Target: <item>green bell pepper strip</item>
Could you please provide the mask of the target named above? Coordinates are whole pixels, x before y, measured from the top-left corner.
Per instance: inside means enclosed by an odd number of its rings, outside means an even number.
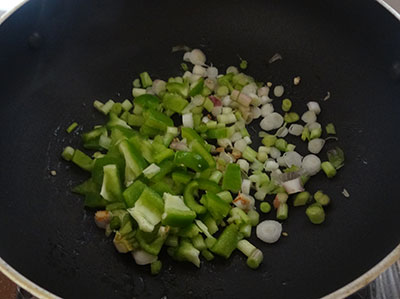
[[[111,164],[103,166],[103,171],[104,173],[102,186],[100,194],[102,197],[108,201],[121,201],[122,199],[122,188],[119,175],[117,166],[114,164]]]
[[[90,172],[93,168],[94,162],[90,157],[78,149],[77,148],[74,152],[74,154],[72,157],[71,161],[82,169]]]
[[[162,216],[162,221],[163,225],[167,225],[175,227],[185,227],[192,223],[196,217],[196,213],[186,206],[182,198],[178,196],[172,195],[168,193],[163,193],[164,205],[164,212]]]
[[[174,161],[176,165],[183,165],[187,167],[192,169],[197,172],[204,170],[208,168],[208,164],[206,160],[200,155],[192,152],[177,151],[175,154]]]
[[[210,148],[210,144],[209,146],[205,141],[194,129],[186,127],[182,127],[181,132],[182,138],[184,138],[186,139],[188,144],[190,144],[194,141],[192,140],[197,140],[209,153]]]
[[[104,127],[100,127],[88,132],[82,134],[83,147],[87,149],[90,149],[97,150],[101,149],[99,142],[100,136],[105,135],[107,135],[107,129]]]
[[[197,214],[203,214],[206,212],[206,208],[198,203],[195,199],[194,196],[198,188],[198,182],[196,181],[192,181],[192,182],[188,184],[185,188],[184,193],[184,201],[187,206]]]
[[[226,227],[217,240],[217,241],[211,249],[212,252],[225,258],[226,259],[228,259],[232,253],[236,248],[238,243],[241,238],[239,233],[238,226],[234,224],[230,224],[230,225]]]
[[[103,168],[105,165],[114,164],[117,166],[119,177],[120,175],[121,180],[124,180],[125,160],[120,156],[114,156],[108,154],[100,158],[95,159],[94,164],[92,171],[92,178],[95,183],[99,185],[101,185],[103,181],[103,179],[104,173]]]
[[[214,259],[214,255],[208,250],[206,249],[201,251],[201,255],[208,261],[210,261]]]
[[[147,163],[144,159],[139,150],[126,140],[122,140],[119,144],[119,149],[125,160],[125,185],[128,186],[138,177],[147,166]]]
[[[216,163],[213,157],[209,152],[210,151],[206,150],[204,146],[200,143],[198,139],[194,139],[190,144],[191,150],[195,153],[199,155],[205,160],[207,161],[209,169],[210,168],[215,168],[216,164]]]
[[[137,149],[138,149],[143,157],[147,162],[151,163],[155,162],[154,155],[154,150],[152,145],[148,140],[144,138],[139,135],[132,136],[134,137],[129,138],[129,142]]]
[[[155,109],[159,108],[161,100],[160,102],[160,100],[157,96],[149,94],[144,94],[139,96],[134,99],[134,103],[135,105],[139,105],[141,108],[146,109],[150,108]]]
[[[192,180],[193,176],[192,174],[186,171],[182,170],[177,170],[172,173],[172,178],[175,183],[180,183],[186,185]]]
[[[119,118],[116,114],[111,112],[109,115],[109,120],[106,125],[107,128],[110,129],[111,129],[112,127],[119,126],[130,129],[132,128],[123,120]]]
[[[145,121],[144,117],[141,115],[137,115],[128,113],[130,114],[127,115],[127,119],[125,120],[130,126],[139,127],[143,125]],[[121,118],[122,120],[122,115]]]
[[[240,166],[237,164],[228,164],[228,165],[225,172],[222,184],[222,189],[224,190],[228,190],[232,192],[236,193],[240,191],[242,182]]]
[[[158,193],[151,189],[147,187],[143,191],[139,198],[136,202],[133,208],[127,210],[136,221],[138,223],[140,230],[145,232],[149,232],[153,231],[156,225],[161,222],[163,211],[164,213],[164,205],[163,201],[161,197]]]
[[[128,213],[124,210],[126,210],[126,206],[124,202],[122,201],[118,201],[120,202],[112,202],[106,205],[106,210],[108,211],[112,211],[116,212],[117,211],[122,211],[126,213]],[[113,214],[114,217],[114,212]]]
[[[218,193],[222,191],[221,187],[216,183],[213,181],[208,180],[208,179],[199,178],[195,180],[198,184],[198,188],[201,190],[208,191],[206,192]]]
[[[147,126],[148,125],[143,124],[140,128],[139,131],[143,136],[154,137],[158,135],[163,134],[163,132],[155,128]]]
[[[150,181],[153,182],[158,182],[162,180],[167,175],[171,172],[172,172],[175,166],[175,163],[171,160],[164,160],[158,165],[160,168],[160,169],[159,173],[152,178],[151,179]]]
[[[143,87],[146,88],[152,86],[153,83],[151,78],[149,74],[147,73],[149,72],[143,72],[139,74],[140,78],[140,79]]]
[[[220,221],[227,216],[231,209],[231,206],[220,198],[215,194],[210,192],[206,193],[208,194],[203,195],[202,199],[200,201],[207,209],[210,213],[213,218],[218,222]]]
[[[142,182],[138,180],[137,180],[126,189],[123,191],[122,196],[128,208],[130,208],[134,207],[135,203],[139,198],[142,193],[146,187],[146,185]]]
[[[111,128],[111,146],[118,144],[121,140],[126,139],[128,139],[138,134],[137,131],[136,131],[132,129],[119,126],[114,126],[116,127]]]
[[[200,262],[199,255],[200,251],[193,246],[190,242],[183,240],[182,240],[180,244],[174,251],[173,258],[179,261],[187,261],[193,263],[196,267],[200,267]]]
[[[172,187],[172,185],[164,181],[159,181],[150,185],[151,188],[155,191],[161,196],[166,192],[167,193],[169,193],[175,195],[177,194],[175,190]]]
[[[143,112],[143,115],[145,119],[144,124],[148,126],[159,130],[166,133],[167,127],[172,126],[174,125],[173,120],[169,117],[163,113],[150,108]]]
[[[178,94],[185,98],[187,98],[189,93],[189,87],[188,83],[186,83],[170,82],[166,84],[166,88],[168,92]]]
[[[165,108],[173,111],[178,113],[182,113],[183,109],[189,104],[187,100],[186,100],[181,96],[175,93],[166,93],[163,97],[163,103]]]
[[[101,196],[100,196],[99,192],[90,192],[86,194],[85,193],[85,198],[84,203],[85,207],[97,209],[101,209],[105,207],[108,202]]]
[[[209,129],[206,133],[208,138],[213,139],[220,139],[227,138],[228,136],[228,129],[225,127],[220,127],[222,128]]]
[[[154,157],[154,161],[159,164],[160,163],[165,160],[173,157],[175,153],[172,149],[168,148],[163,144],[157,143],[158,142],[153,142],[152,146],[153,146]]]
[[[205,224],[208,229],[208,231],[211,235],[217,232],[219,228],[215,220],[211,215],[209,212],[205,214],[204,214],[199,217],[204,224]]]
[[[204,85],[204,78],[201,78],[194,82],[190,85],[190,89],[189,96],[192,97],[202,93],[202,92]]]
[[[135,237],[139,243],[140,247],[147,252],[153,255],[158,255],[160,252],[168,236],[168,230],[164,227],[162,226],[158,228],[156,236],[154,237],[152,233],[147,233],[140,230],[138,230]]]
[[[85,195],[89,193],[100,193],[100,188],[102,180],[97,184],[95,180],[92,178],[91,178],[72,188],[72,192],[75,193],[83,195]]]
[[[178,236],[186,238],[192,238],[199,234],[201,231],[197,225],[193,223],[192,223],[187,226],[180,229],[177,234]]]

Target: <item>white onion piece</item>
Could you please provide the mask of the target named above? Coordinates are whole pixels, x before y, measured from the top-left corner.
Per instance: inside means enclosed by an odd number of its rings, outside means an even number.
[[[278,156],[277,161],[278,165],[282,167],[285,166],[286,166],[286,164],[285,160],[283,156],[279,157]]]
[[[234,161],[233,157],[229,154],[228,154],[225,152],[221,152],[219,156],[222,159],[227,163],[230,164],[228,163],[233,163]]]
[[[222,112],[222,106],[214,106],[211,112],[211,113],[213,116],[217,116],[221,114]]]
[[[216,86],[216,79],[206,78],[208,79],[204,80],[204,85],[210,89],[210,90],[214,90]]]
[[[267,115],[272,113],[274,112],[274,108],[272,104],[268,103],[266,104],[264,104],[261,108],[261,115],[262,117],[266,117]]]
[[[157,256],[155,256],[146,252],[146,251],[140,249],[132,252],[132,255],[137,265],[145,265],[150,264],[157,260]]]
[[[279,137],[283,138],[287,136],[288,132],[288,129],[284,126],[284,127],[279,128],[276,133],[276,136]]]
[[[305,156],[302,161],[302,165],[301,168],[305,171],[307,175],[312,176],[316,174],[320,171],[321,167],[321,161],[319,157],[313,154],[308,154],[310,155]]]
[[[323,102],[324,101],[328,100],[331,96],[331,94],[328,90],[327,95],[323,98]]]
[[[192,75],[192,73],[190,71],[186,71],[183,75],[183,77],[182,75],[183,79],[187,79],[185,78],[190,79]]]
[[[311,101],[307,103],[307,108],[308,106],[309,111],[313,111],[317,116],[321,111],[321,109],[319,103],[314,101]]]
[[[257,85],[254,83],[249,83],[249,84],[243,87],[241,91],[241,93],[247,94],[248,95],[252,94],[256,94],[257,90]]]
[[[235,142],[243,138],[242,137],[242,136],[240,132],[236,132],[233,134],[232,135],[230,139],[232,142]]]
[[[195,65],[204,65],[206,61],[206,57],[204,53],[199,49],[193,49],[190,53],[190,62]]]
[[[187,113],[182,115],[182,121],[183,127],[193,128],[194,127],[193,114],[191,113]]]
[[[207,123],[211,120],[206,116],[205,115],[202,119],[203,124],[204,123]]]
[[[208,67],[207,70],[206,74],[208,78],[212,78],[213,79],[217,78],[218,74],[218,69],[215,67]]]
[[[279,168],[279,164],[273,160],[267,160],[264,165],[264,169],[267,171],[273,171]]]
[[[162,80],[157,79],[153,81],[152,89],[155,94],[160,95],[158,94],[166,89],[166,82]]]
[[[237,162],[237,163],[240,167],[243,172],[248,173],[250,165],[249,164],[247,160],[242,159],[238,159]]]
[[[226,138],[221,138],[223,139],[218,139],[217,142],[218,145],[225,148],[230,147],[232,147],[232,143],[230,139]]]
[[[226,70],[226,74],[232,73],[237,74],[240,72],[238,70],[237,67],[233,66],[229,66]]]
[[[245,194],[239,193],[237,197],[233,200],[233,204],[239,208],[247,212],[248,211],[253,209],[254,208],[255,200],[253,197],[247,194]]]
[[[269,59],[268,63],[270,64],[278,60],[279,60],[283,59],[281,55],[282,54],[277,53],[275,54]]]
[[[183,60],[186,62],[190,62],[191,54],[191,52],[185,52],[183,56]]]
[[[308,148],[309,152],[313,153],[314,154],[318,154],[322,149],[325,143],[325,140],[323,139],[318,138],[311,140],[308,144]]]
[[[255,106],[251,107],[250,112],[252,114],[252,118],[254,119],[258,119],[261,115],[261,109],[258,107],[253,107]]]
[[[172,149],[180,151],[188,151],[190,150],[187,145],[187,144],[181,141],[173,141],[172,143],[171,141],[170,148]]]
[[[257,225],[256,230],[256,234],[259,239],[266,243],[275,243],[280,238],[282,231],[282,224],[274,220],[265,220]]]
[[[351,197],[350,196],[349,191],[348,193],[347,189],[344,188],[342,192],[343,195],[347,198]]]
[[[241,188],[242,193],[246,194],[247,196],[250,193],[251,181],[247,179],[243,179],[242,181]]]
[[[247,144],[245,140],[243,139],[241,139],[237,141],[234,144],[234,148],[241,152],[243,152],[247,146]]]
[[[292,124],[289,128],[288,130],[289,134],[296,136],[300,136],[302,134],[304,127],[302,125],[296,124]]]
[[[320,125],[318,122],[312,122],[314,123],[307,124],[308,129],[311,131],[318,129],[322,128],[321,127],[321,123]]]
[[[303,157],[298,153],[294,151],[291,151],[284,153],[283,157],[286,165],[290,168],[291,167],[294,165],[294,166],[301,167],[302,165],[302,161]]]
[[[274,100],[270,98],[266,95],[265,96],[261,96],[260,100],[260,104],[263,105],[267,103],[270,103]]]
[[[198,106],[199,106],[203,105],[204,101],[204,97],[200,95],[197,95],[193,97],[191,101],[192,104],[193,102],[193,105]]]
[[[95,213],[95,217],[94,217],[96,225],[100,228],[105,229],[106,229],[107,225],[110,223],[112,216],[110,212],[106,210],[102,211],[98,211]]]
[[[317,118],[315,113],[312,111],[308,111],[304,113],[301,118],[302,120],[303,121],[308,124],[309,123],[311,123],[316,122]]]
[[[230,106],[232,102],[232,101],[229,95],[228,95],[224,97],[222,101],[222,105],[226,107]]]
[[[247,143],[245,144],[249,144],[248,145],[252,143],[252,141],[250,137],[248,136],[246,136],[242,139]]]
[[[275,97],[281,97],[284,93],[284,87],[281,85],[277,85],[279,86],[275,86],[273,92]]]
[[[289,181],[283,182],[282,185],[285,189],[288,194],[292,194],[304,191],[304,187],[302,185],[301,179],[300,177]]]
[[[276,148],[275,147],[271,147],[269,155],[272,157],[270,158],[276,159],[280,157],[281,156],[281,152]]]
[[[188,78],[190,83],[193,83],[198,81],[201,77],[200,75],[192,74],[190,78]]]
[[[284,121],[283,117],[278,113],[274,112],[273,112],[264,117],[262,121],[260,122],[260,126],[263,130],[268,131],[281,127]]]
[[[204,77],[206,74],[207,70],[203,67],[200,65],[195,65],[193,68],[192,73],[196,75],[198,75],[202,77]]]
[[[269,87],[265,86],[260,88],[257,90],[257,95],[260,97],[264,96],[268,96],[269,92]]]

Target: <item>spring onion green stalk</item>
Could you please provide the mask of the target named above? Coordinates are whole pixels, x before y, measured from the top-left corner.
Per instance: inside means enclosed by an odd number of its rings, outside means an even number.
[[[281,203],[277,209],[276,218],[280,220],[284,220],[288,218],[288,205],[285,203]]]
[[[271,205],[267,202],[263,202],[260,204],[260,208],[261,212],[265,213],[269,213],[271,210]]]
[[[329,204],[330,203],[330,199],[328,195],[325,194],[320,190],[314,194],[314,198],[316,202],[323,206],[325,206]]]
[[[279,138],[281,139],[277,139],[275,143],[275,147],[279,150],[281,151],[285,151],[287,146],[287,141],[283,139]]]
[[[256,226],[259,222],[259,214],[258,212],[254,210],[250,210],[247,214],[249,218],[251,226]]]
[[[159,260],[157,260],[152,263],[151,264],[151,273],[152,275],[156,275],[160,273],[162,266],[162,262]]]
[[[309,200],[310,200],[311,196],[311,194],[309,192],[305,191],[298,193],[294,199],[293,204],[293,206],[302,206],[306,205]]]
[[[242,157],[247,160],[247,161],[252,162],[256,161],[257,153],[257,152],[250,147],[248,146],[246,146],[242,154]]]
[[[337,172],[334,166],[328,161],[326,161],[321,163],[321,168],[324,172],[328,178],[331,178],[335,176]]]
[[[311,222],[314,224],[320,224],[325,221],[325,213],[322,207],[319,203],[315,203],[311,205],[306,209],[306,214]]]
[[[61,155],[66,161],[71,161],[75,151],[72,147],[68,146],[66,147],[65,147]]]
[[[333,123],[329,123],[327,124],[325,129],[326,129],[327,134],[334,135],[336,134],[336,130],[334,125]]]
[[[243,70],[247,69],[248,65],[248,62],[245,60],[241,60],[240,65],[239,65],[242,70]]]
[[[258,268],[261,263],[263,260],[263,255],[261,251],[248,241],[246,240],[240,240],[237,245],[238,250],[239,250],[248,257],[247,261],[247,265],[251,268],[254,269]]]
[[[292,123],[297,122],[300,118],[300,116],[295,112],[287,112],[289,113],[285,113],[284,117],[284,121],[287,123]]]
[[[74,122],[66,129],[67,133],[71,133],[72,132],[77,128],[78,124],[77,122]]]
[[[291,108],[292,107],[292,103],[290,99],[284,99],[282,102],[282,109],[284,112],[288,112]]]

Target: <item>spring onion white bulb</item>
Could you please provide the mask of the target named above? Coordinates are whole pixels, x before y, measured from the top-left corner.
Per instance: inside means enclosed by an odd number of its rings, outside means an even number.
[[[195,65],[204,65],[206,61],[206,57],[204,53],[199,49],[193,49],[190,53],[190,54],[189,58],[191,63]],[[185,56],[184,57],[185,59]]]
[[[193,114],[191,113],[187,113],[182,115],[182,121],[183,127],[193,128],[194,127]]]
[[[269,92],[269,87],[265,86],[260,88],[257,90],[257,95],[260,97],[264,96],[268,96]]]
[[[240,167],[243,172],[248,173],[250,165],[249,164],[247,160],[243,159],[239,159],[238,158],[237,163]]]
[[[267,103],[271,103],[273,100],[266,95],[265,96],[261,96],[260,100],[260,104],[263,105]]]
[[[254,209],[255,200],[254,199],[251,195],[239,193],[237,197],[233,200],[233,204],[237,207],[247,212],[248,211]]]
[[[153,81],[152,89],[155,94],[158,95],[160,95],[158,94],[166,89],[166,82],[162,80],[157,79]]]
[[[288,130],[289,134],[296,136],[300,136],[302,134],[304,127],[301,125],[297,124],[294,124],[290,125],[290,126]]]
[[[222,113],[225,114],[233,113],[231,112],[233,111],[231,107],[223,107],[222,109]]]
[[[248,145],[252,143],[252,141],[250,137],[249,136],[245,136],[243,139],[246,143]]]
[[[264,242],[269,243],[275,243],[280,238],[282,231],[282,227],[281,223],[278,222],[273,220],[265,220],[257,225],[256,230],[256,234],[258,238]]]
[[[288,129],[284,126],[280,128],[279,128],[276,133],[276,136],[282,138],[286,137],[288,133]]]
[[[214,106],[212,109],[211,113],[213,116],[217,116],[221,114],[222,112],[222,106]]]
[[[275,170],[279,168],[279,164],[276,161],[272,160],[267,160],[264,165],[264,169],[267,171],[271,171],[270,172]]]
[[[309,152],[313,153],[314,154],[318,154],[322,149],[325,143],[325,140],[323,139],[318,138],[311,140],[308,144],[308,148]]]
[[[229,66],[226,70],[226,74],[232,73],[234,74],[238,74],[239,72],[237,68],[238,67],[233,66]]]
[[[232,142],[235,142],[243,138],[242,137],[242,136],[240,132],[236,132],[234,133],[233,133],[230,139]]]
[[[231,156],[233,155],[228,154],[225,152],[221,152],[219,156],[219,157],[227,163],[230,164],[228,163],[233,163],[234,161],[233,157]]]
[[[242,193],[246,194],[246,195],[250,194],[251,181],[247,179],[243,179],[242,181],[241,188]]]
[[[214,90],[217,84],[215,79],[208,78],[204,80],[204,85],[212,91]]]
[[[320,124],[317,122],[312,122],[314,123],[307,124],[307,126],[310,132],[311,131],[316,130],[321,128],[321,124]]]
[[[261,108],[261,115],[262,117],[266,117],[267,115],[272,113],[274,112],[274,108],[272,104],[268,103],[264,104]]]
[[[319,157],[313,154],[308,154],[310,155],[305,156],[302,161],[302,165],[301,167],[305,172],[307,175],[312,176],[316,174],[320,171],[321,167],[321,161]]]
[[[205,115],[202,119],[202,122],[206,124],[207,123],[211,120],[206,116]]]
[[[143,250],[139,249],[132,252],[132,255],[137,265],[145,265],[150,264],[156,261],[158,257],[150,254]]]
[[[220,138],[222,139],[218,139],[217,142],[218,145],[224,148],[231,147],[232,147],[232,143],[230,139],[226,138]]]
[[[190,78],[188,78],[190,83],[193,83],[198,81],[201,77],[200,75],[192,74]]]
[[[303,157],[298,153],[294,151],[290,151],[285,153],[284,153],[283,157],[286,165],[290,168],[290,167],[295,166],[300,168],[302,165],[302,161]]]
[[[206,75],[208,78],[212,78],[213,79],[217,78],[218,74],[218,69],[215,67],[208,67],[207,70]]]
[[[275,147],[271,147],[269,155],[272,157],[270,158],[276,159],[280,157],[281,156],[281,152],[276,148]]]
[[[259,146],[258,151],[259,152],[261,152],[259,153],[263,152],[268,154],[270,152],[270,148],[265,146]]]
[[[279,86],[275,86],[273,92],[275,97],[281,97],[284,93],[284,87],[281,85],[277,85]]]
[[[193,68],[192,72],[195,76],[196,75],[203,77],[206,75],[207,70],[203,67],[200,65],[195,65]]]
[[[321,109],[319,103],[314,101],[311,101],[307,103],[308,110],[311,111],[313,111],[317,116],[321,111]]]
[[[186,62],[190,62],[191,61],[190,57],[191,59],[191,52],[185,52],[183,56],[183,60]]]
[[[285,160],[283,156],[277,158],[277,162],[280,167],[282,167],[286,166],[286,164]]]
[[[234,148],[241,152],[243,152],[247,146],[247,144],[245,140],[243,139],[241,139],[237,141],[234,144]]]
[[[183,74],[182,78],[185,79],[190,79],[192,75],[193,74],[189,71],[187,71]]]
[[[257,90],[257,85],[254,83],[250,83],[242,88],[241,93],[243,93],[247,95],[254,94],[256,94]]]
[[[222,105],[226,107],[229,107],[231,105],[232,101],[229,95],[225,96],[222,100]]]
[[[191,101],[192,104],[193,102],[193,105],[198,106],[199,106],[203,105],[204,101],[205,100],[203,96],[199,95],[197,95],[193,97]]]
[[[317,118],[315,113],[312,111],[308,111],[304,113],[301,118],[302,120],[303,121],[308,124],[311,123],[312,123],[316,122]]]
[[[264,117],[260,124],[261,129],[268,131],[281,127],[284,121],[283,117],[278,113],[274,112],[273,112]]]
[[[302,184],[301,179],[300,177],[287,181],[282,183],[282,185],[287,193],[290,194],[292,194],[304,191],[304,188]]]
[[[258,107],[251,107],[250,113],[252,114],[253,119],[258,119],[261,115],[261,109]]]

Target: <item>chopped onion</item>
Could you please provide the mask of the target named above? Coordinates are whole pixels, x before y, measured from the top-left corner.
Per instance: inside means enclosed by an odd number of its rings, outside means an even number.
[[[190,71],[186,71],[183,75],[183,77],[182,75],[183,79],[187,79],[185,78],[190,79],[192,75],[192,73]]]
[[[317,130],[321,128],[321,124],[320,124],[317,122],[312,122],[314,123],[307,124],[307,126],[309,130],[310,131]]]
[[[237,68],[238,67],[233,66],[229,66],[226,70],[226,74],[232,73],[234,74],[238,74],[239,72]]]
[[[261,96],[260,100],[260,104],[263,105],[267,103],[270,103],[274,100],[270,98],[266,95],[265,96]]]
[[[317,118],[315,113],[312,111],[308,111],[304,113],[301,118],[302,120],[303,121],[308,124],[309,123],[311,123],[316,122]]]
[[[206,71],[207,71],[205,68],[200,65],[195,65],[193,68],[192,72],[195,76],[196,75],[203,77],[206,75]]]
[[[309,152],[313,153],[314,154],[318,154],[322,149],[325,143],[325,140],[323,139],[318,138],[311,140],[308,144],[308,148]]]
[[[254,83],[250,83],[242,88],[241,93],[243,93],[247,95],[254,94],[256,94],[257,90],[257,85],[253,82]]]
[[[286,166],[286,164],[285,160],[283,156],[279,157],[278,156],[277,161],[278,165],[282,167]]]
[[[191,113],[187,113],[182,115],[182,121],[183,127],[187,127],[192,128],[194,127],[193,114]]]
[[[264,169],[267,171],[273,171],[279,168],[279,164],[273,160],[267,160],[264,165]]]
[[[152,89],[155,94],[158,95],[160,95],[158,94],[166,89],[166,82],[162,80],[157,79],[153,81]]]
[[[191,60],[191,52],[185,52],[183,56],[183,60],[186,62],[190,62]]]
[[[137,265],[145,265],[150,264],[156,261],[158,257],[154,255],[150,254],[143,250],[139,249],[132,252],[132,255]]]
[[[272,113],[274,112],[274,108],[272,104],[268,103],[266,104],[264,104],[261,108],[261,115],[262,117],[266,117],[267,115]]]
[[[230,139],[232,142],[235,142],[243,138],[242,137],[242,136],[240,132],[236,132],[234,133],[233,133]]]
[[[281,85],[277,85],[279,86],[275,86],[273,92],[275,97],[281,97],[284,93],[284,87]]]
[[[308,106],[309,111],[313,111],[317,116],[321,111],[320,105],[317,103],[319,102],[311,101],[307,103],[307,108]]]
[[[275,54],[269,59],[268,63],[270,64],[278,60],[279,60],[283,59],[281,55],[282,54],[277,53]]]
[[[247,194],[245,194],[239,193],[237,197],[233,200],[233,204],[239,208],[247,212],[248,211],[252,210],[254,207],[255,201],[253,197]]]
[[[222,112],[222,106],[214,106],[211,112],[211,113],[213,116],[217,116],[221,114]]]
[[[192,83],[197,82],[201,77],[200,75],[192,74],[190,78],[189,77],[189,82]]]
[[[342,192],[343,195],[347,198],[351,197],[350,196],[349,192],[344,188]]]
[[[247,174],[249,170],[250,165],[249,164],[247,160],[243,159],[238,159],[236,163],[240,166],[241,170]]]
[[[190,56],[189,58],[191,63],[195,65],[204,65],[206,61],[206,57],[204,53],[199,49],[194,49],[190,52]]]
[[[281,156],[281,152],[276,148],[275,147],[271,147],[269,155],[272,157],[270,158],[276,159],[280,157]]]
[[[223,107],[222,112],[224,114],[229,114],[233,112],[232,108],[230,107]]]
[[[218,106],[222,106],[222,102],[221,101],[218,97],[211,95],[210,94],[209,99],[212,101],[214,105],[214,107]]]
[[[279,128],[276,133],[276,136],[279,137],[283,138],[286,137],[288,133],[288,129],[284,126],[280,128]]]
[[[260,97],[264,96],[268,96],[269,92],[269,87],[265,86],[260,88],[257,90],[257,95]]]
[[[221,152],[219,156],[219,157],[227,163],[230,164],[228,163],[233,163],[234,161],[233,157],[229,154],[228,154],[225,152]]]
[[[207,72],[206,74],[208,78],[212,78],[213,79],[217,78],[218,74],[218,69],[215,67],[209,67],[207,68]]]
[[[228,95],[224,97],[222,101],[223,106],[226,106],[227,107],[231,105],[232,101],[229,95]]]
[[[251,181],[247,179],[243,179],[242,181],[241,188],[242,193],[246,194],[246,195],[250,194]]]
[[[301,167],[302,165],[302,161],[303,157],[298,153],[294,151],[291,151],[284,153],[283,157],[286,164],[289,168],[293,166]]]
[[[188,151],[190,150],[187,145],[187,144],[181,141],[172,141],[169,147],[172,149],[180,151]]]
[[[324,101],[328,100],[331,96],[331,94],[328,90],[327,95],[323,98],[323,102]]]
[[[192,104],[193,102],[193,105],[198,106],[199,106],[203,105],[204,101],[204,97],[200,95],[197,95],[193,97],[191,101]]]
[[[230,147],[232,147],[232,143],[230,139],[226,138],[221,138],[223,139],[218,139],[217,141],[218,145],[225,148]]]
[[[292,124],[289,128],[288,130],[289,134],[296,136],[300,136],[302,134],[304,127],[302,125],[296,124]]]
[[[273,112],[264,117],[262,121],[260,122],[260,126],[263,130],[268,131],[281,127],[284,121],[283,117],[278,113],[274,112]]]
[[[249,136],[245,136],[243,139],[246,143],[247,144],[251,144],[252,142],[251,138]]]
[[[204,80],[204,85],[208,88],[213,91],[215,89],[216,85],[216,81],[215,79],[207,78],[208,79]]]
[[[321,161],[319,157],[313,154],[309,154],[303,158],[301,167],[305,172],[307,175],[312,176],[316,174],[320,171],[321,167]]]
[[[243,152],[247,146],[247,144],[245,140],[243,139],[241,139],[237,141],[234,144],[234,148],[241,152]]]
[[[282,183],[282,185],[285,189],[288,194],[292,194],[304,191],[304,188],[302,184],[301,179],[299,176],[298,178],[288,181]]]
[[[256,230],[256,234],[259,239],[266,243],[275,243],[280,238],[282,231],[282,224],[274,220],[265,220],[257,225]]]

